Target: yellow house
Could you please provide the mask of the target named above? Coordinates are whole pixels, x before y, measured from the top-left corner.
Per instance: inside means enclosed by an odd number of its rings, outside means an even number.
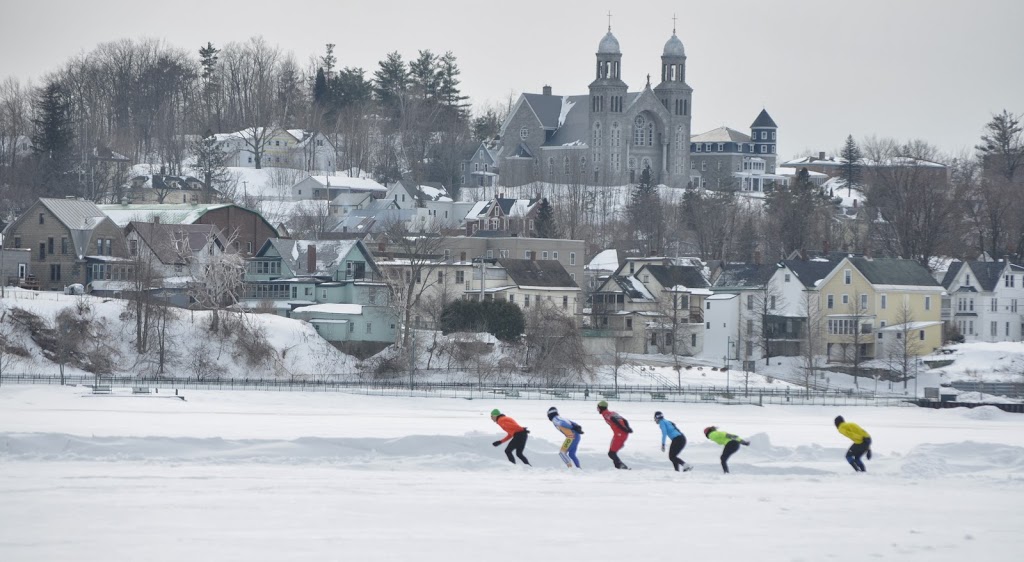
[[[941,301],[944,289],[922,265],[912,260],[882,258],[846,257],[818,285],[823,335],[829,361],[853,361],[855,353],[859,353],[861,360],[879,359],[884,360],[900,356],[917,356],[929,354],[942,345]]]

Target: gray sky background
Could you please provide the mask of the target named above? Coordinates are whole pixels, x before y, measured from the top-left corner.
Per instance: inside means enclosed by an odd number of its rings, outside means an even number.
[[[474,105],[498,103],[510,93],[539,92],[543,84],[551,84],[556,94],[585,94],[593,77],[594,55],[607,26],[606,11],[612,10],[612,29],[623,50],[623,75],[632,92],[644,86],[648,72],[657,83],[662,47],[671,34],[673,13],[678,16],[677,31],[687,51],[687,82],[694,88],[693,133],[725,125],[745,132],[762,107],[766,107],[780,126],[779,154],[784,158],[809,150],[832,150],[840,147],[848,133],[859,139],[871,135],[926,139],[948,152],[972,148],[990,114],[1005,108],[1017,114],[1024,111],[1024,2],[1017,0],[923,0],[769,1],[730,0],[691,2],[659,0],[620,2],[518,0],[510,3],[451,0],[425,1],[181,0],[164,2],[113,0],[35,1],[0,0],[0,76],[38,79],[73,56],[118,38],[156,37],[193,52],[209,40],[218,46],[260,34],[305,64],[312,54],[322,55],[325,42],[335,43],[340,66],[362,66],[370,75],[387,52],[398,50],[408,60],[420,49],[455,52],[462,71],[462,86]]]

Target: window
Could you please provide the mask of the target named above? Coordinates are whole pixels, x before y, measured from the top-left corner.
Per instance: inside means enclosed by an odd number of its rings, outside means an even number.
[[[925,296],[924,302],[925,308],[926,311],[931,309],[931,296]]]
[[[54,252],[54,239],[53,237],[49,237],[47,241],[47,254],[51,256]]]
[[[105,239],[105,255],[110,256],[112,255],[112,239]]]
[[[530,296],[528,295],[524,295],[524,308],[529,308],[530,304]]]
[[[753,310],[754,306],[754,296],[752,295],[747,295],[747,310]]]
[[[574,252],[570,252],[570,255],[569,262],[571,266],[575,266],[576,264],[576,253]]]
[[[861,310],[867,310],[868,306],[868,295],[866,294],[861,294],[860,297],[860,303],[859,305]]]
[[[788,283],[791,279],[791,274],[786,273],[784,277],[784,281]]]
[[[138,241],[134,239],[129,240],[129,252],[130,256],[137,256],[138,250]]]
[[[455,274],[455,282],[459,284],[465,283],[464,282],[465,272],[463,271],[456,271]]]
[[[101,239],[97,239],[96,244],[96,254],[98,255],[102,255],[103,251],[103,240]],[[50,239],[51,243],[51,254],[52,252],[52,239]]]
[[[1007,322],[1005,324],[1005,333],[1004,335],[1008,337],[1010,334],[1010,324],[1011,323]]]
[[[883,310],[887,308],[887,295],[882,294],[884,295],[880,295],[880,309],[884,309]]]
[[[651,345],[657,345],[657,333],[652,333],[651,336]]]
[[[444,283],[444,274],[442,271],[438,271],[437,274],[437,283],[442,284]]]
[[[833,309],[834,307],[834,296],[830,294],[828,295],[827,296],[827,309]]]
[[[14,248],[21,248],[21,237],[19,236],[15,236],[14,239]]]
[[[548,251],[542,251],[542,259],[547,260],[548,258]]]
[[[44,217],[44,213],[39,213],[38,218],[38,224],[44,224],[45,222]]]
[[[767,133],[766,131],[762,131],[761,134],[761,139],[763,140],[767,140]]]
[[[558,253],[557,251],[553,251],[552,254],[552,258],[553,260],[557,260],[558,258]]]
[[[1014,279],[1015,276],[1011,275],[1005,275],[1004,278],[1004,283],[1006,287],[1014,287],[1015,284]]]
[[[1010,307],[1011,311],[1015,313],[1018,312],[1017,301],[1017,299],[1011,299],[1011,303]]]
[[[698,143],[696,143],[695,146],[695,152],[699,152],[698,153],[702,151],[702,144]]]
[[[965,285],[967,286],[971,286],[971,277],[968,273],[966,276],[965,274]]]
[[[568,296],[563,296],[562,299],[562,307],[563,309],[567,309],[568,307]]]
[[[46,257],[45,251],[46,247],[44,242],[40,242],[39,245],[39,252],[38,259],[41,260],[45,260],[45,255]]]
[[[355,324],[354,322],[350,322],[349,325],[349,331],[350,333],[354,333]]]
[[[711,147],[711,143],[706,143],[704,144],[705,150],[705,152],[710,152],[712,151]]]
[[[746,330],[747,334],[753,334],[754,330],[754,326],[753,321],[752,319],[747,319],[746,324]]]
[[[366,332],[367,334],[371,334],[372,332],[372,324],[371,322],[367,322],[366,325]]]
[[[50,281],[61,281],[61,264],[51,264],[50,269]]]
[[[997,312],[998,310],[998,305],[997,298],[993,297],[990,302],[990,311],[993,312]]]
[[[760,152],[763,153],[767,153],[768,151],[768,147],[765,145],[761,145],[760,148]]]
[[[770,304],[769,308],[773,310],[776,308],[776,297],[774,296],[770,296]]]
[[[528,139],[529,135],[529,129],[526,127],[522,127],[520,130],[520,139],[524,141]]]
[[[718,143],[717,146],[717,151],[719,152],[723,152],[724,150],[724,143]]]
[[[998,328],[997,323],[996,321],[992,321],[991,323],[990,321],[990,336],[997,336],[998,332]]]
[[[848,305],[849,303],[849,297],[847,294],[843,294],[841,298],[841,301],[843,305]]]
[[[852,280],[852,274],[851,270],[847,269],[845,270],[844,271],[844,284],[849,285],[851,284]]]

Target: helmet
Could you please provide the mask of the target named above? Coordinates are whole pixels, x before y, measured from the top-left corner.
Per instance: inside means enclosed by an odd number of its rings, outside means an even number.
[[[845,422],[843,416],[837,416],[834,421],[836,427],[839,427],[839,425]]]
[[[490,416],[493,417],[495,417],[501,415],[501,413],[499,409],[494,409],[490,412]]]
[[[608,403],[603,400],[599,402],[598,401],[597,406],[598,410],[603,410],[608,408]]]
[[[663,415],[661,411],[656,411],[654,414],[654,421],[659,422],[663,419]]]
[[[550,420],[559,415],[558,411],[556,407],[550,407],[547,412],[547,416],[549,420]]]
[[[704,433],[706,437],[708,437],[710,433],[718,429],[714,426],[709,426],[704,429]]]

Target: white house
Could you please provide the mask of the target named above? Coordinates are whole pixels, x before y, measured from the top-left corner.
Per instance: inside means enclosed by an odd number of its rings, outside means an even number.
[[[984,261],[952,262],[942,281],[947,293],[943,298],[943,319],[958,330],[968,342],[977,341],[981,342],[1020,341],[1024,336],[1024,320],[1021,315],[1024,310],[1024,268],[1001,259],[1000,261]]]
[[[388,192],[387,188],[379,183],[369,178],[355,177],[340,175],[312,175],[293,185],[290,190],[291,199],[296,201],[314,199],[331,200],[343,193],[370,193],[380,198]]]
[[[227,167],[256,167],[256,152],[253,145],[258,143],[262,148],[261,167],[279,167],[331,174],[336,171],[336,148],[327,136],[319,132],[297,129],[265,128],[245,129],[230,133],[215,135],[217,146],[228,155]]]

